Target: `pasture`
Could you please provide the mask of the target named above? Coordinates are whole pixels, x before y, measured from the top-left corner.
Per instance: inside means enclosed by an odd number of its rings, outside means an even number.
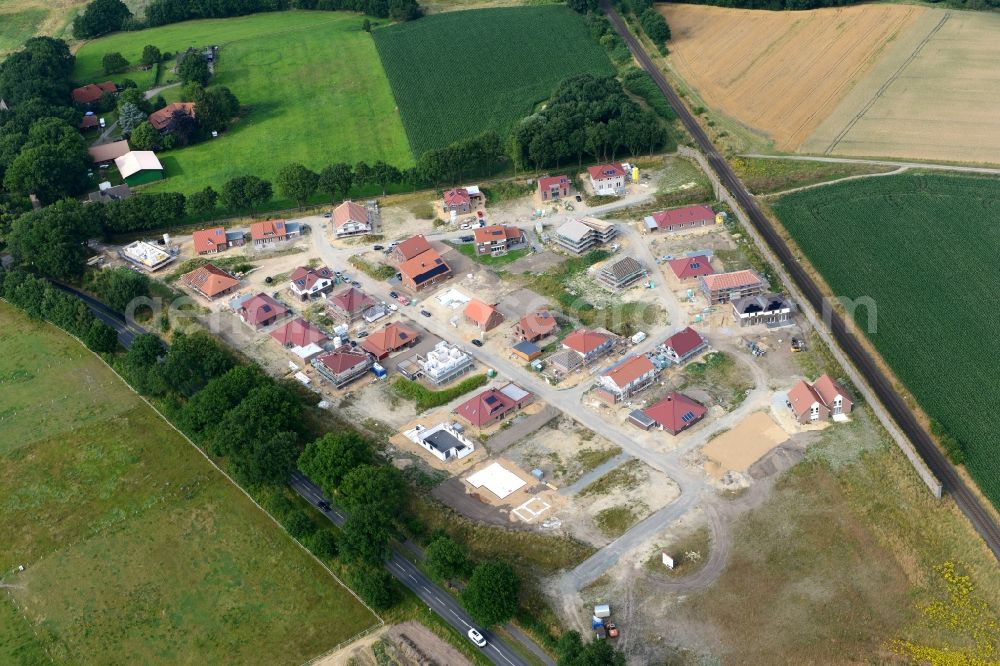
[[[886,49],[886,54],[841,102],[800,148],[803,152],[983,163],[1000,163],[1000,116],[995,112],[1000,100],[1000,72],[995,65],[1000,59],[1000,15],[990,12],[949,11],[942,9],[927,9],[906,33]]]
[[[360,603],[95,357],[72,339],[46,324],[31,321],[6,304],[0,304],[0,524],[0,564],[6,589],[0,590],[0,663],[234,663],[301,664],[378,621]],[[23,563],[26,570],[7,574]]]
[[[247,110],[234,126],[219,138],[181,149],[159,154],[168,178],[147,188],[154,191],[194,192],[210,185],[218,190],[229,177],[252,173],[271,180],[286,163],[299,162],[317,171],[328,163],[384,160],[403,169],[413,163],[403,126],[394,108],[391,91],[369,35],[360,29],[363,16],[344,12],[293,11],[224,19],[192,21],[133,33],[117,34],[88,43],[80,49],[74,77],[80,82],[103,78],[99,61],[107,51],[119,51],[134,63],[147,43],[172,52],[192,46],[221,45],[218,66],[212,83],[229,87]]]
[[[388,77],[414,156],[493,129],[502,136],[520,119],[530,114],[536,105],[548,98],[561,79],[584,73],[611,75],[615,71],[603,48],[591,39],[581,16],[563,6],[530,6],[449,12],[375,30],[373,34],[382,64]]]
[[[1000,179],[917,173],[860,180],[789,194],[771,204],[782,224],[837,297],[869,300],[871,307],[857,307],[854,321],[930,417],[935,419],[964,444],[967,469],[994,505],[1000,506],[1000,457],[994,420],[1000,401],[989,388],[1000,373],[1000,355],[989,345],[1000,337],[1000,316],[994,307],[993,273],[1000,250],[1000,211],[996,208]]]
[[[877,61],[889,43],[903,35],[925,9],[908,5],[874,4],[803,11],[774,11],[734,9],[710,6],[664,3],[656,6],[672,29],[668,62],[708,107],[769,138],[778,150],[794,150],[834,108],[840,100]]]

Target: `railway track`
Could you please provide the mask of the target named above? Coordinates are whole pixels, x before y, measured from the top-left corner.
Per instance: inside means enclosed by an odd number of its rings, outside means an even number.
[[[899,428],[910,441],[931,472],[939,479],[945,492],[949,493],[997,559],[1000,560],[1000,527],[925,431],[875,361],[837,313],[828,316],[830,330],[841,349],[847,354]],[[818,286],[795,259],[788,247],[704,131],[617,13],[606,0],[602,0],[601,5],[611,23],[645,71],[650,75],[701,150],[722,183],[731,193],[782,266],[817,314],[824,315],[824,297]]]

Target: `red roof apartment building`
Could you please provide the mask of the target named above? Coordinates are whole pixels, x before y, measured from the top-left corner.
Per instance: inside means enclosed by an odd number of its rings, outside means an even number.
[[[715,222],[715,213],[708,205],[698,205],[657,212],[644,218],[644,223],[647,231],[663,231],[668,232],[677,231],[705,226]]]
[[[711,304],[720,304],[746,297],[761,294],[766,291],[767,283],[755,272],[751,270],[742,270],[738,271],[708,275],[701,278],[701,288]]]
[[[478,429],[484,429],[533,402],[535,395],[515,384],[511,383],[498,389],[489,389],[475,396],[457,407],[454,413]]]
[[[452,272],[450,267],[435,249],[429,249],[400,264],[399,269],[402,284],[413,291],[417,291],[439,283],[451,276]]]

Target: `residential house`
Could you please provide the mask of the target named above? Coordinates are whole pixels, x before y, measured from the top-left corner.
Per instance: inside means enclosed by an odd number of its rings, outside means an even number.
[[[598,378],[599,387],[597,393],[598,397],[612,404],[626,400],[651,385],[655,380],[657,373],[656,367],[645,354],[629,357],[619,362]]]
[[[250,229],[251,237],[252,241],[255,246],[260,246],[283,241],[288,239],[289,233],[283,219],[278,219],[252,223]]]
[[[399,273],[403,286],[413,291],[418,291],[439,283],[451,277],[452,273],[450,266],[440,256],[436,250],[430,249],[399,265]]]
[[[270,336],[301,359],[306,360],[324,351],[321,344],[329,339],[326,333],[314,325],[302,318],[297,318],[271,332]]]
[[[180,112],[193,117],[195,116],[195,104],[188,102],[173,102],[158,110],[150,114],[147,119],[154,129],[161,133],[168,130],[173,116],[175,112]]]
[[[332,289],[335,283],[334,271],[325,266],[313,268],[305,266],[299,266],[291,274],[289,287],[292,292],[304,301],[324,293]]]
[[[163,167],[153,151],[130,151],[124,155],[114,159],[115,164],[118,169],[123,180],[131,187],[163,179]]]
[[[244,323],[256,329],[261,329],[274,323],[280,318],[288,316],[289,312],[287,308],[270,296],[264,293],[258,294],[242,302],[237,312]]]
[[[556,375],[565,375],[572,372],[583,364],[583,355],[571,349],[560,349],[545,360]]]
[[[512,354],[526,362],[530,362],[541,356],[542,349],[532,342],[523,340],[512,346]]]
[[[535,342],[553,333],[558,327],[558,323],[555,317],[547,310],[538,310],[523,317],[516,323],[513,329],[513,337],[518,340],[531,342]]]
[[[101,83],[91,84],[76,88],[71,91],[71,97],[73,102],[77,104],[88,106],[99,101],[104,94],[109,94],[114,95],[118,92],[116,84],[111,81],[106,81]]]
[[[429,429],[419,425],[405,433],[406,437],[423,448],[443,462],[455,459],[461,459],[474,452],[475,448],[473,443],[468,439],[453,425],[449,423],[443,423]]]
[[[493,306],[485,303],[477,299],[472,299],[466,306],[463,313],[466,322],[477,327],[484,333],[500,325],[503,320],[503,315]]]
[[[429,243],[422,234],[418,234],[399,243],[394,247],[391,254],[394,262],[398,264],[402,264],[419,255],[432,249]]]
[[[457,346],[441,339],[425,356],[417,355],[416,359],[422,375],[430,383],[439,386],[448,383],[473,369],[474,363],[472,357]]]
[[[569,178],[566,176],[552,176],[539,178],[537,184],[537,194],[538,198],[541,202],[545,202],[554,200],[569,196],[571,185]]]
[[[485,202],[485,198],[478,186],[467,186],[469,187],[455,188],[444,192],[443,199],[443,209],[445,213],[465,214],[470,212]]]
[[[854,404],[842,386],[825,373],[812,384],[803,380],[796,384],[788,393],[786,403],[800,423],[805,424],[842,416],[850,413]]]
[[[366,207],[352,201],[345,201],[333,210],[332,217],[336,237],[347,237],[362,234],[372,233],[373,228],[372,211]]]
[[[326,353],[312,359],[311,364],[323,378],[332,383],[336,389],[342,388],[366,373],[374,365],[374,361],[369,354],[346,345],[331,352]]]
[[[227,272],[213,264],[209,263],[181,276],[181,282],[196,292],[209,299],[214,299],[233,292],[240,284],[238,280]]]
[[[473,426],[481,430],[487,428],[513,413],[533,402],[535,395],[515,384],[510,383],[498,389],[488,389],[461,404],[453,412]]]
[[[617,225],[592,217],[586,217],[566,222],[555,230],[554,239],[560,246],[575,254],[583,254],[597,245],[604,244],[617,236]]]
[[[702,336],[689,326],[669,337],[662,346],[665,350],[666,355],[674,364],[680,364],[688,360],[707,348],[707,343]]]
[[[778,326],[790,320],[792,309],[791,303],[781,294],[770,294],[750,296],[733,301],[733,315],[736,321],[740,323],[741,327],[745,327],[760,324],[765,324],[769,326]]]
[[[706,226],[715,222],[716,215],[709,205],[696,205],[670,210],[657,212],[645,217],[644,222],[646,229],[651,232],[658,231],[671,232]]]
[[[711,304],[721,304],[746,297],[764,293],[767,286],[766,282],[755,272],[751,270],[738,270],[740,271],[707,275],[701,278],[701,288]]]
[[[412,347],[419,339],[418,332],[398,322],[388,324],[381,329],[369,335],[361,344],[362,348],[369,353],[377,360],[382,360],[392,353],[401,349]]]
[[[587,364],[610,352],[614,344],[613,338],[607,335],[586,329],[581,329],[569,334],[562,342],[562,348],[574,351],[581,355],[583,364]]]
[[[523,231],[519,228],[505,225],[492,225],[475,229],[474,236],[476,251],[476,255],[505,256],[509,251],[523,247],[527,245],[527,239]]]
[[[99,191],[88,193],[88,201],[94,203],[106,203],[113,201],[128,199],[131,195],[131,191],[128,185],[124,183],[111,187],[109,182],[105,182],[100,185]]]
[[[122,140],[91,146],[87,149],[88,153],[95,164],[100,164],[112,162],[119,158],[127,154],[132,151],[127,140]]]
[[[92,115],[84,115],[78,125],[78,129],[85,132],[93,129],[97,129],[100,125],[99,117],[96,115],[90,114]]]
[[[616,163],[589,167],[588,172],[591,184],[594,190],[595,194],[605,196],[609,195],[620,196],[625,193],[625,187],[630,177],[622,164]]]
[[[647,275],[647,271],[643,264],[632,257],[627,256],[615,261],[606,263],[596,274],[597,281],[606,288],[612,291],[621,291],[641,280]]]
[[[693,279],[697,279],[705,276],[714,274],[715,272],[710,262],[710,258],[706,255],[696,255],[677,259],[669,260],[668,264],[675,275],[681,282]]]
[[[648,430],[653,427],[658,427],[674,436],[690,427],[702,419],[707,414],[707,410],[704,406],[692,399],[678,392],[674,391],[669,393],[661,400],[642,410],[635,410],[629,414],[629,421],[638,427]]]
[[[364,311],[376,304],[376,300],[362,291],[353,287],[349,287],[329,298],[327,307],[332,317],[342,322],[349,324],[362,318]]]
[[[195,231],[192,236],[194,249],[199,255],[212,254],[226,250],[229,246],[226,234],[224,227],[219,226],[209,229]]]

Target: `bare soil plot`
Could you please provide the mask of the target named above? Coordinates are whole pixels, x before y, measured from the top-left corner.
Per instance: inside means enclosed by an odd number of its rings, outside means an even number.
[[[779,12],[734,9],[669,3],[659,6],[672,30],[670,63],[707,105],[772,138],[777,149],[794,150],[836,106],[843,97],[877,62],[888,43],[902,35],[924,11],[921,7],[897,5],[866,5],[801,12]]]
[[[800,146],[804,152],[951,161],[997,163],[1000,152],[1000,116],[995,112],[1000,100],[1000,70],[995,66],[1000,58],[1000,15],[927,9],[887,51],[885,55]]]
[[[703,447],[703,453],[707,458],[706,471],[715,478],[730,470],[744,471],[770,451],[788,439],[787,433],[765,412],[757,412],[747,417],[732,429],[718,436]]]

